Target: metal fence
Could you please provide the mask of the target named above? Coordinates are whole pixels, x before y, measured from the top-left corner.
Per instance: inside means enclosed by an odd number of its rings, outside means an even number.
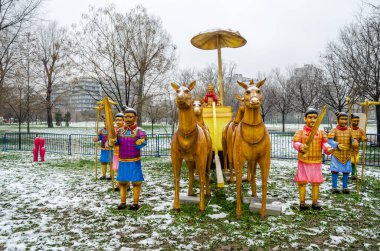
[[[37,136],[45,138],[45,146],[46,152],[59,153],[70,155],[95,155],[95,144],[92,140],[96,135],[72,134],[33,133],[28,134],[26,133],[2,133],[0,136],[0,148],[4,151],[31,151],[34,147],[34,138]],[[292,146],[292,141],[293,133],[270,132],[271,142],[271,158],[284,159],[297,159],[297,153]],[[142,156],[148,156],[158,157],[165,156],[170,156],[170,145],[172,134],[148,134],[148,145],[142,149]],[[380,137],[380,135],[374,134],[367,134],[368,140],[366,148],[365,163],[366,165],[375,166],[380,166],[380,147],[377,141]],[[330,157],[326,155],[323,155],[323,162],[329,161]],[[361,147],[360,155],[362,156],[362,145]]]

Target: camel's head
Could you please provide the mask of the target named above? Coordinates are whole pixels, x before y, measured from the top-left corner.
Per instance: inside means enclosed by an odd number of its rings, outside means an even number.
[[[193,103],[193,104],[195,116],[202,116],[203,106],[204,105],[200,102],[202,101],[196,100]]]
[[[253,108],[260,108],[262,101],[262,94],[260,88],[264,83],[266,79],[259,81],[255,86],[255,84],[253,80],[250,81],[249,85],[239,81],[237,81],[239,85],[245,89],[244,97],[243,98],[245,106],[252,109]]]
[[[192,107],[191,91],[195,86],[196,81],[194,81],[190,83],[188,87],[187,87],[185,83],[181,86],[175,83],[171,83],[172,88],[176,91],[176,103],[178,108],[181,109],[187,109],[191,107]]]

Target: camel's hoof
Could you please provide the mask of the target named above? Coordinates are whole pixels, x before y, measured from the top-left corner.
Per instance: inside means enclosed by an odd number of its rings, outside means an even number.
[[[180,212],[180,208],[176,209],[173,209],[174,213],[179,213]]]
[[[262,221],[266,221],[267,219],[267,215],[261,215],[261,219]]]
[[[205,210],[203,210],[199,209],[199,213],[204,214],[205,212]]]
[[[209,194],[205,194],[205,197],[208,199],[212,198],[211,197],[211,193]]]
[[[241,213],[240,215],[236,215],[236,218],[239,220],[241,217]]]

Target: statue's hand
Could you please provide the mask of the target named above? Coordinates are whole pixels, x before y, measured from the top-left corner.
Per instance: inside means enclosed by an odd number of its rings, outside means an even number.
[[[146,140],[143,139],[139,139],[138,140],[137,139],[135,143],[136,145],[140,145]]]
[[[355,149],[358,148],[359,144],[357,140],[356,140],[352,143],[352,147]]]
[[[109,139],[108,143],[109,141],[109,146],[113,147],[115,145],[116,141],[116,139]]]
[[[362,140],[362,141],[367,142],[368,140],[368,139],[365,135]]]
[[[305,145],[302,145],[300,148],[301,153],[305,153],[309,150],[309,146]]]
[[[332,147],[328,147],[326,151],[327,154],[331,154],[332,153],[334,149]]]
[[[338,149],[341,150],[347,150],[347,147],[342,144],[338,144]]]

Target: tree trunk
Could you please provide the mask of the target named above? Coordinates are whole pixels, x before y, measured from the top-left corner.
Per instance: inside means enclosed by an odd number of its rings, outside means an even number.
[[[17,149],[21,150],[21,119],[19,118],[18,124],[19,128],[18,135],[18,146],[19,148]]]
[[[285,112],[282,112],[282,132],[285,132]]]
[[[51,99],[51,95],[52,89],[51,91],[51,86],[49,83],[49,87],[47,89],[47,94],[46,98],[47,106],[47,120],[48,128],[53,128],[53,124],[52,109]]]
[[[142,118],[141,114],[143,105],[143,93],[144,77],[144,73],[142,72],[141,71],[138,86],[138,91],[137,108],[137,109],[138,118],[137,123],[140,128],[142,125]]]
[[[376,108],[376,113],[377,129],[377,146],[380,146],[380,105],[375,106]]]

